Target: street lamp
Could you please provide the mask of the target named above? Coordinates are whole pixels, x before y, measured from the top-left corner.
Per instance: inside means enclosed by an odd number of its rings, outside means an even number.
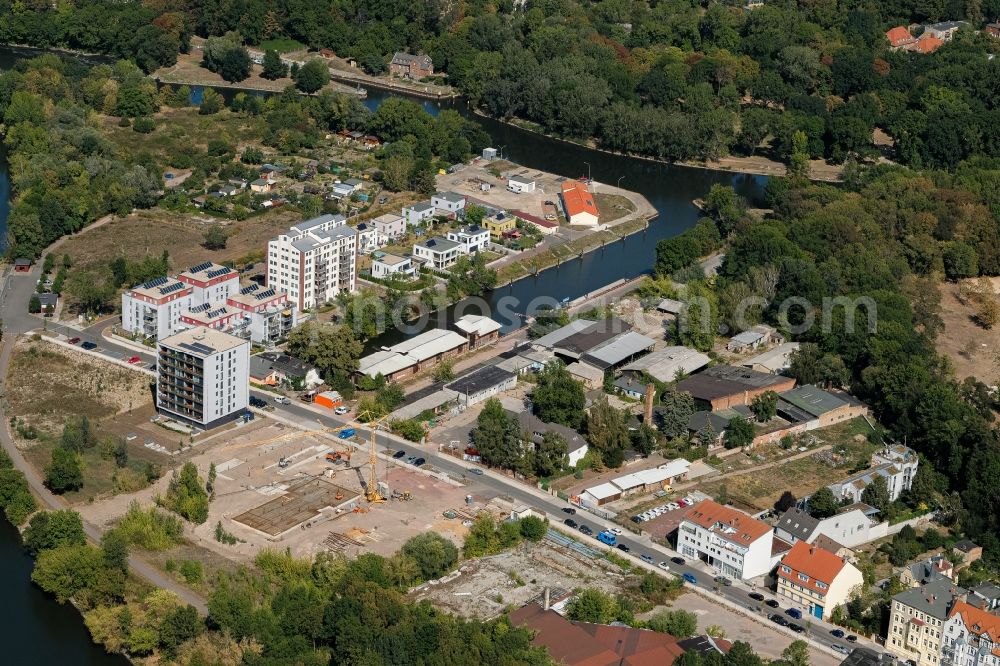
[[[506,146],[504,145],[505,146],[501,146],[499,150],[499,159],[503,160],[503,151]]]
[[[624,175],[619,177],[618,182],[617,188],[620,189],[621,189],[621,182],[625,177]]]
[[[588,166],[588,185],[591,181],[592,183],[591,172],[591,166],[589,162],[584,161],[583,163]]]

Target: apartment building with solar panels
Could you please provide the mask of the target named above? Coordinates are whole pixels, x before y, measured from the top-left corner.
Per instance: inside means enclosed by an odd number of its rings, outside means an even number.
[[[157,278],[124,292],[122,298],[122,327],[128,332],[150,340],[158,340],[190,328],[201,326],[250,340],[256,344],[273,345],[284,339],[298,322],[298,310],[289,295],[252,283],[241,287],[238,271],[210,262],[205,262],[171,277]]]
[[[161,414],[207,430],[228,422],[246,411],[249,403],[249,373],[250,341],[205,326],[188,329],[174,335],[158,340],[156,396],[157,409]]]

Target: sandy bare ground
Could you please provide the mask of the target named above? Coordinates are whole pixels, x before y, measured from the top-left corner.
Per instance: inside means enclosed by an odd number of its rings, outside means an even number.
[[[944,329],[938,336],[936,342],[937,351],[949,358],[953,365],[956,377],[960,380],[971,376],[989,385],[996,385],[1000,379],[1000,332],[996,327],[992,330],[985,330],[973,322],[974,307],[960,302],[958,298],[959,285],[952,283],[942,283],[939,288],[941,299],[941,317],[944,323]]]

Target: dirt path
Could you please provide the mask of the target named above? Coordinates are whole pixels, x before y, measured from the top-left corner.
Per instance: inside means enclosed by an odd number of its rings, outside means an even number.
[[[677,490],[682,490],[695,487],[702,482],[707,481],[713,483],[720,480],[740,475],[755,474],[761,471],[785,464],[832,448],[833,444],[831,443],[786,457],[746,469],[735,470],[715,476],[701,477],[697,480],[674,485]]]

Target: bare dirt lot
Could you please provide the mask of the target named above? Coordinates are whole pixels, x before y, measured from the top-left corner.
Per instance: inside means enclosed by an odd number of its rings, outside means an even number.
[[[177,62],[174,66],[159,69],[154,75],[164,82],[171,83],[205,85],[231,87],[220,75],[201,67],[202,56],[200,51],[193,51],[188,54],[180,53]],[[293,83],[292,79],[288,77],[272,81],[261,77],[262,65],[252,64],[250,76],[239,84],[239,88],[280,92]],[[354,88],[335,82],[330,82],[327,88],[342,92],[353,92]]]
[[[557,201],[561,183],[566,179],[557,175],[526,168],[504,160],[496,160],[489,162],[478,159],[455,172],[437,177],[437,186],[440,191],[454,191],[507,210],[520,210],[533,215],[544,216],[545,201]],[[508,177],[515,176],[536,182],[534,192],[517,193],[507,190]],[[491,188],[487,191],[483,191],[480,186],[486,182]],[[566,220],[559,220],[564,224]]]
[[[952,283],[942,283],[939,288],[941,300],[940,314],[944,324],[944,329],[937,337],[936,344],[938,352],[948,357],[954,365],[956,377],[962,379],[972,376],[988,385],[996,385],[1000,379],[1000,336],[996,330],[988,331],[974,323],[972,317],[976,308],[969,304],[963,304],[958,298],[959,285]]]

